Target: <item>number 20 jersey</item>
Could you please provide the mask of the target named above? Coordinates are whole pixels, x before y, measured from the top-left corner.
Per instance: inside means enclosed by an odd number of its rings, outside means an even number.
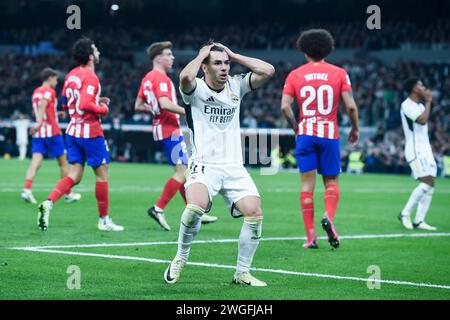
[[[283,93],[291,96],[297,99],[299,110],[299,125],[297,131],[297,135],[305,135],[331,139],[339,139],[339,134],[337,116],[339,101],[342,92],[348,91],[352,91],[350,80],[347,72],[343,69],[325,62],[310,62],[290,72],[285,82]]]
[[[77,138],[95,138],[104,136],[100,118],[96,113],[84,109],[84,106],[94,103],[98,105],[101,89],[99,80],[94,71],[84,67],[80,66],[71,70],[66,76],[62,93],[63,108],[67,109],[71,120],[66,130],[66,134]]]

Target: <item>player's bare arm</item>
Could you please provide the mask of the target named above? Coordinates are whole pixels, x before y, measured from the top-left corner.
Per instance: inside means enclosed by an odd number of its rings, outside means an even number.
[[[166,96],[161,96],[163,97],[158,98],[159,106],[160,104],[161,108],[167,111],[182,115],[185,115],[185,109],[182,107],[174,103]]]
[[[341,96],[346,109],[346,111],[349,116],[352,127],[352,128],[349,134],[348,140],[349,144],[353,147],[357,145],[359,138],[359,127],[358,112],[358,108],[354,99],[353,95],[351,91],[345,91],[347,92],[342,92]]]
[[[187,94],[191,93],[195,90],[196,84],[195,79],[200,69],[202,63],[209,55],[211,48],[216,44],[211,44],[201,48],[197,57],[192,60],[189,64],[187,64],[180,74],[180,87],[183,92]]]
[[[289,125],[294,131],[296,134],[297,130],[298,124],[295,118],[295,116],[292,110],[292,106],[294,99],[292,96],[285,94],[282,95],[281,104],[281,109]]]
[[[38,104],[38,111],[36,115],[36,120],[37,122],[34,128],[31,129],[31,134],[33,134],[40,130],[44,122],[44,120],[46,109],[48,105],[48,101],[45,99],[41,99]]]
[[[253,73],[250,79],[252,89],[255,89],[261,86],[265,83],[274,75],[275,71],[274,66],[262,60],[255,58],[248,57],[240,54],[235,53],[227,47],[222,44],[218,43],[217,46],[223,47],[226,53],[228,54],[230,61],[235,62],[244,66],[250,69]]]
[[[425,90],[423,93],[423,97],[425,100],[425,109],[423,113],[416,119],[416,121],[418,124],[425,125],[428,121],[430,115],[431,109],[432,98],[432,94],[430,90]]]

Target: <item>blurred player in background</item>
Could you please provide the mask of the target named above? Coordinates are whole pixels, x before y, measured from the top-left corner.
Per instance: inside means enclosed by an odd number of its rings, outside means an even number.
[[[419,185],[412,192],[404,208],[400,213],[399,218],[405,228],[410,229],[414,228],[434,231],[436,228],[427,224],[425,220],[426,215],[431,203],[434,190],[434,182],[437,172],[437,168],[430,144],[428,133],[428,122],[430,114],[432,99],[432,94],[430,90],[426,89],[422,82],[419,78],[410,78],[405,83],[404,88],[409,96],[401,105],[401,111],[400,111],[405,139],[405,157],[410,166],[414,178],[420,181]],[[417,205],[417,212],[413,223],[411,223],[411,212]],[[425,106],[421,102],[422,98],[425,102]]]
[[[153,69],[145,75],[141,82],[140,88],[135,103],[135,111],[151,112],[153,120],[153,134],[154,140],[161,143],[170,165],[174,167],[174,174],[166,183],[160,196],[156,203],[148,209],[148,215],[156,221],[165,230],[170,231],[171,229],[165,217],[164,210],[166,206],[175,195],[179,191],[185,203],[186,201],[184,185],[186,180],[185,176],[188,160],[187,150],[183,135],[180,128],[179,115],[185,115],[185,109],[178,105],[177,101],[175,88],[167,73],[173,67],[174,56],[172,52],[172,43],[168,41],[152,43],[147,50],[148,55],[153,63]],[[206,223],[217,221],[217,217],[209,216],[205,214],[201,222]]]
[[[42,85],[34,90],[32,97],[32,108],[36,121],[36,125],[31,129],[32,139],[32,160],[26,174],[25,186],[21,194],[22,199],[33,204],[37,203],[32,193],[32,186],[33,180],[42,163],[44,156],[48,155],[52,158],[56,158],[58,164],[60,168],[61,179],[68,174],[68,166],[65,147],[60,128],[58,124],[57,97],[55,90],[58,81],[59,73],[55,70],[50,68],[46,68],[41,71],[40,76],[42,81]],[[65,196],[65,202],[71,202],[78,201],[82,196],[77,193],[73,193],[70,188]]]
[[[339,245],[338,235],[334,227],[334,217],[338,204],[340,193],[338,179],[341,169],[338,122],[337,118],[339,99],[342,98],[350,119],[352,127],[348,139],[349,145],[356,146],[359,136],[358,109],[353,97],[349,76],[345,70],[323,61],[334,49],[334,40],[328,31],[321,29],[312,29],[302,33],[297,41],[297,46],[305,55],[308,62],[294,70],[287,77],[283,91],[281,105],[283,113],[296,134],[296,151],[297,163],[301,176],[301,207],[307,238],[304,248],[318,248],[317,238],[314,225],[314,193],[316,174],[321,174],[325,188],[324,200],[325,204],[325,212],[321,224],[327,234],[330,245],[336,249]],[[299,109],[299,123],[295,120],[292,108],[293,99],[297,99]]]
[[[18,117],[12,123],[16,130],[16,144],[19,150],[19,160],[24,160],[26,157],[27,150],[29,139],[28,139],[30,120],[25,114],[21,113],[19,113]],[[23,199],[27,201],[29,200],[25,199]]]
[[[191,245],[201,226],[201,217],[216,194],[221,193],[229,203],[232,203],[231,210],[237,209],[244,218],[238,244],[237,268],[233,277],[233,283],[254,286],[266,286],[266,283],[257,279],[250,274],[249,270],[261,236],[263,215],[259,193],[252,179],[243,165],[239,116],[241,99],[249,92],[263,85],[274,73],[273,66],[261,60],[248,57],[235,53],[223,45],[210,42],[199,50],[199,54],[180,72],[180,91],[186,105],[187,122],[191,133],[190,140],[192,153],[189,162],[189,173],[186,185],[187,206],[182,214],[180,225],[177,254],[164,273],[165,283],[176,283],[188,259]],[[248,68],[250,72],[231,77],[229,73],[231,60]],[[204,78],[196,78],[201,67],[204,74]]]
[[[62,100],[63,107],[68,110],[71,120],[66,131],[66,138],[68,161],[70,163],[68,175],[61,180],[45,201],[39,205],[38,218],[38,225],[41,230],[47,230],[50,212],[55,202],[70,189],[81,181],[85,163],[92,167],[96,177],[95,193],[97,201],[99,216],[98,229],[105,231],[123,231],[123,227],[114,224],[108,214],[109,205],[108,182],[108,165],[110,161],[109,153],[101,124],[100,117],[108,113],[109,98],[100,97],[101,88],[98,77],[95,73],[95,66],[99,61],[100,54],[93,41],[87,38],[81,38],[74,44],[73,55],[79,66],[71,70],[66,76],[63,89]]]

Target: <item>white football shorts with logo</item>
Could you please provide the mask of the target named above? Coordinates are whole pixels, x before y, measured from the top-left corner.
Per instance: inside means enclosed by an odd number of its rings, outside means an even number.
[[[436,177],[437,173],[437,168],[435,160],[432,154],[426,153],[422,153],[418,152],[414,160],[410,161],[409,164],[413,175],[415,179],[419,179],[419,178],[427,176],[431,176]]]
[[[258,190],[251,177],[244,166],[234,165],[230,166],[224,165],[204,165],[197,163],[189,162],[189,166],[186,172],[186,181],[185,186],[186,190],[192,183],[201,183],[206,186],[209,194],[210,200],[219,193],[224,197],[229,207],[236,203],[240,200],[248,196],[255,196],[260,197]]]

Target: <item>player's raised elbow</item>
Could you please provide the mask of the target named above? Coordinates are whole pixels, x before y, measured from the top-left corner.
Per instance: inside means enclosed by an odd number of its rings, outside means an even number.
[[[181,86],[187,86],[192,83],[195,79],[196,75],[194,74],[192,74],[187,71],[183,70],[180,74],[179,79],[180,77],[180,82]]]
[[[275,74],[275,67],[272,65],[268,63],[267,64],[263,69],[262,72],[265,77],[270,78]]]

